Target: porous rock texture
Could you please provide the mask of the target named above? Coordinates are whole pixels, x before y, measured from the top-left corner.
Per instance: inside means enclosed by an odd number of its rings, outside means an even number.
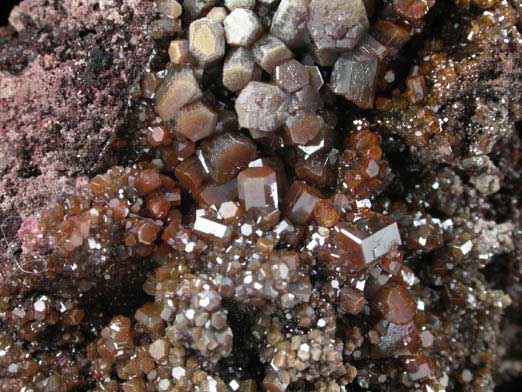
[[[134,0],[68,0],[57,2],[41,0],[27,0],[14,8],[9,19],[11,26],[0,28],[0,179],[0,222],[9,218],[11,223],[27,217],[38,208],[46,205],[76,185],[76,181],[106,166],[112,158],[107,154],[116,138],[117,132],[131,132],[129,105],[133,89],[147,63],[153,47],[152,41],[146,30],[153,15],[150,2]]]

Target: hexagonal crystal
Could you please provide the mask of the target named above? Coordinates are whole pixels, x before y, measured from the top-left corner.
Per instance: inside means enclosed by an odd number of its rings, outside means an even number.
[[[243,203],[246,210],[248,210],[253,207],[258,207],[260,208],[268,206],[277,207],[278,203],[278,199],[277,180],[275,171],[268,167],[251,167],[240,172],[238,176],[238,192],[239,198]]]

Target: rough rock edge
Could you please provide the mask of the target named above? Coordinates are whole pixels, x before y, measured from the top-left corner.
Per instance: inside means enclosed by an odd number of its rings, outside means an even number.
[[[0,155],[0,224],[9,219],[2,227],[10,239],[17,224],[36,210],[49,204],[74,187],[83,185],[82,177],[104,169],[111,164],[108,151],[118,132],[130,135],[133,131],[128,102],[132,97],[132,88],[146,66],[154,45],[146,31],[152,17],[151,2],[135,0],[66,0],[49,5],[46,0],[26,0],[12,10],[9,27],[0,28]],[[0,250],[5,249],[5,241],[1,241]]]

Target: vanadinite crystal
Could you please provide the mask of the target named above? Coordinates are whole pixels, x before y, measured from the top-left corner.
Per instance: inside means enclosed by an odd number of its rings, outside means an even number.
[[[0,219],[21,221],[18,228],[0,222],[2,261],[0,265],[0,391],[247,392],[340,392],[345,391],[492,392],[500,315],[511,299],[495,287],[507,286],[516,300],[520,278],[520,134],[512,131],[520,122],[522,43],[518,2],[478,0],[436,3],[431,0],[193,0],[44,2],[24,0],[11,16],[12,29],[0,29],[0,112],[14,102],[24,106],[6,115],[5,137],[16,141],[14,148],[24,152],[15,174],[6,171],[0,189],[0,206],[6,206],[14,179],[31,182],[44,166],[61,178],[63,192],[44,209],[18,215],[16,205],[0,211]],[[43,165],[48,153],[70,138],[79,143],[103,137],[103,151],[89,151],[88,169],[68,171],[67,163]],[[108,128],[97,111],[93,135],[65,131],[63,117],[75,127],[82,122],[68,113],[100,106],[122,99],[122,121]],[[49,118],[38,122],[37,139],[15,120],[28,122],[26,107],[44,111]],[[145,12],[151,48],[136,47],[142,36],[126,27]],[[44,99],[34,103],[49,86],[70,100],[67,111]],[[133,55],[148,59],[141,73],[121,73],[117,67],[134,61]],[[43,21],[32,20],[28,8],[52,25],[69,14],[65,38]],[[68,94],[67,89],[74,84],[89,101],[88,108]],[[0,137],[0,177],[11,163]],[[28,47],[24,50],[2,50],[11,35]],[[83,27],[82,20],[92,13],[104,15],[102,22]],[[123,46],[118,34],[98,36],[113,25],[122,31]],[[521,361],[514,355],[509,370],[520,374]],[[40,71],[58,76],[34,81]],[[83,45],[63,44],[79,35]],[[124,83],[110,79],[114,67]],[[509,279],[498,280],[502,270],[510,270]],[[58,78],[66,62],[66,79]],[[52,143],[43,136],[52,131]]]

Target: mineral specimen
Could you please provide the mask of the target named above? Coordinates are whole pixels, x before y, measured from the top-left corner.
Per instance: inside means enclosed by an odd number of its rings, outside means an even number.
[[[418,0],[363,1],[239,0],[158,0],[154,2],[82,0],[52,4],[43,0],[25,0],[12,12],[9,28],[0,28],[0,164],[0,258],[0,391],[278,391],[493,391],[495,381],[517,377],[516,317],[500,319],[510,301],[520,309],[520,198],[521,142],[519,134],[522,62],[519,11],[514,3],[477,0],[453,3]],[[65,174],[83,177],[63,179],[68,185],[46,187],[68,191],[50,198],[47,208],[30,208],[33,188],[21,202],[21,184],[41,184]],[[89,165],[81,170],[63,171],[72,158]],[[503,351],[510,360],[496,362]],[[64,155],[62,144],[73,151]]]

